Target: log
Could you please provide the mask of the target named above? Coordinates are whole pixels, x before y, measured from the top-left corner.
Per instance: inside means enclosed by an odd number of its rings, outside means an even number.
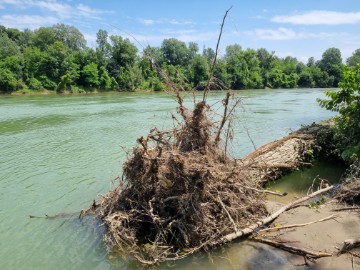
[[[293,228],[298,227],[302,227],[313,224],[329,220],[329,219],[333,219],[337,217],[336,215],[332,215],[325,218],[315,221],[299,224],[294,224],[285,226],[273,227],[260,230],[257,232],[262,233],[272,231],[277,231],[277,230]]]
[[[296,247],[273,241],[266,239],[255,237],[253,240],[279,248],[292,253],[295,254],[313,258],[314,259],[322,257],[331,257],[332,255],[331,253],[323,252],[316,252],[309,250],[304,249]]]
[[[279,215],[286,211],[291,209],[297,205],[314,197],[329,191],[333,189],[333,185],[328,187],[324,188],[317,191],[299,199],[281,208],[280,209],[269,216],[255,223],[248,227],[236,232],[223,236],[219,241],[219,243],[225,243],[241,237],[243,237],[251,234],[259,227],[269,223],[276,219]]]

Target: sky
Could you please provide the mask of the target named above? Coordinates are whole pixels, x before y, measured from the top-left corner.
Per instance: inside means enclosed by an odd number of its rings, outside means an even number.
[[[131,40],[140,50],[148,45],[155,46],[161,46],[162,41],[167,38],[174,38],[186,42],[194,42],[199,45],[200,51],[205,47],[215,48],[220,29],[221,22],[226,10],[232,7],[226,20],[224,30],[219,49],[220,55],[225,53],[226,46],[235,44],[239,44],[243,49],[250,48],[254,49],[265,48],[280,57],[293,56],[306,63],[309,56],[319,60],[326,49],[333,47],[340,49],[344,62],[360,45],[360,0],[304,0],[300,1],[284,0],[184,0],[179,1],[171,0],[120,0],[116,1],[108,0],[0,0],[0,25],[20,29],[36,29],[43,26],[51,26],[57,23],[62,23],[74,26],[82,32],[89,47],[96,47],[96,32],[100,29],[108,30],[109,35],[120,35]]]

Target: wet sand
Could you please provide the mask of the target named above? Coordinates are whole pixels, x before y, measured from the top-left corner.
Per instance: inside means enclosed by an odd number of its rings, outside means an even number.
[[[273,222],[271,226],[286,226],[294,224],[301,224],[319,220],[335,214],[337,218],[305,226],[265,233],[267,237],[278,236],[277,240],[281,240],[289,245],[303,249],[318,252],[326,252],[334,254],[338,252],[337,248],[341,248],[345,239],[360,238],[360,211],[333,211],[331,210],[345,206],[338,204],[334,201],[330,201],[314,209],[306,205],[295,208],[284,213]],[[347,254],[343,254],[339,256],[326,257],[318,259],[314,263],[310,262],[310,267],[306,269],[360,269],[360,258]],[[284,204],[269,201],[268,205],[269,211],[273,212]],[[291,262],[295,270],[296,265],[303,264],[304,260],[302,256],[297,256]],[[356,248],[351,251],[360,255],[360,248]]]

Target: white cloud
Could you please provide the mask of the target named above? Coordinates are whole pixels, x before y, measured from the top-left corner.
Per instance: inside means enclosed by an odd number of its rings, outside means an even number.
[[[173,19],[157,19],[159,20],[151,19],[137,18],[137,22],[138,21],[143,24],[146,25],[163,24],[178,25],[182,26],[187,25],[195,25],[195,23],[191,21],[181,21]]]
[[[300,14],[280,16],[276,16],[271,19],[274,22],[283,23],[287,23],[299,25],[330,25],[351,24],[355,24],[360,23],[360,12],[342,12],[328,11],[316,10]]]
[[[250,35],[255,35],[258,39],[273,40],[287,40],[298,39],[303,37],[303,34],[296,33],[294,30],[286,28],[279,28],[275,29],[256,29],[253,31],[245,32]]]
[[[113,11],[109,11],[103,10],[94,9],[90,7],[83,4],[80,4],[76,6],[77,12],[73,14],[79,14],[83,16],[84,17],[90,18],[94,18],[98,19],[99,18],[97,15],[109,13],[114,13]]]
[[[65,19],[101,19],[98,15],[108,13],[113,13],[113,11],[109,11],[94,9],[86,5],[82,4],[78,4],[76,7],[71,5],[68,0],[68,3],[61,3],[60,1],[52,0],[43,0],[39,1],[31,0],[0,0],[0,6],[5,8],[9,5],[15,6],[17,8],[24,10],[32,8],[37,8],[41,10],[48,15],[44,17],[41,17],[37,15],[14,15],[8,14],[1,17],[2,24],[7,25],[12,25],[12,27],[21,28],[25,27],[30,28],[37,28],[41,26],[57,23]],[[4,18],[10,18],[10,21],[7,22]],[[40,18],[44,18],[41,22]]]
[[[268,40],[291,40],[310,39],[333,40],[339,39],[339,37],[345,37],[349,35],[348,33],[340,32],[320,32],[316,33],[312,32],[298,31],[298,32],[292,29],[288,28],[280,28],[274,29],[257,29],[250,31],[245,32],[247,35],[256,37],[257,39]]]
[[[171,20],[167,20],[167,23],[174,25],[193,25],[196,23],[189,21],[180,21],[173,19]]]
[[[150,19],[146,19],[138,18],[137,20],[141,23],[148,26],[149,25],[153,25],[157,22],[154,20]]]
[[[61,18],[67,18],[71,17],[72,11],[72,7],[69,5],[65,4],[61,4],[54,1],[25,1],[31,6],[38,7],[47,11],[53,12],[57,14]]]
[[[35,29],[45,25],[50,25],[54,24],[58,22],[58,19],[54,17],[50,16],[39,16],[33,15],[35,16],[25,15],[4,15],[0,17],[0,24],[10,28],[15,28],[19,29],[24,28]]]

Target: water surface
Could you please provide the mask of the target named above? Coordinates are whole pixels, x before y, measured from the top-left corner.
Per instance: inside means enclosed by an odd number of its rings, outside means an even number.
[[[146,134],[149,129],[155,126],[161,130],[172,126],[170,113],[175,113],[176,104],[171,96],[164,94],[119,93],[115,94],[48,96],[0,96],[0,103],[0,238],[0,269],[140,269],[136,263],[107,254],[101,240],[101,233],[92,221],[87,219],[79,221],[76,217],[81,209],[86,207],[100,194],[104,194],[116,184],[115,178],[121,174],[121,164],[127,156],[122,147],[130,148],[134,146],[137,138]],[[243,91],[238,93],[243,97],[243,106],[238,115],[239,121],[235,128],[236,139],[230,153],[235,157],[241,157],[265,143],[281,137],[303,125],[329,118],[332,114],[316,105],[316,97],[324,97],[323,90],[314,89],[310,90],[303,89],[287,90],[269,90]],[[216,264],[212,264],[210,259],[205,254],[198,254],[177,264],[175,269],[193,269],[201,265],[202,269],[262,269],[251,258],[260,254],[267,254],[269,260],[280,262],[284,257],[283,253],[270,249],[265,246],[254,246],[250,243],[234,243],[232,247],[214,253]],[[61,212],[75,214],[56,219],[29,218],[29,215],[41,216],[55,214]],[[224,93],[212,93],[209,97],[210,103],[216,103],[224,97]],[[260,264],[265,266],[269,263],[265,259]],[[238,258],[238,253],[244,253],[245,256]],[[281,265],[273,269],[282,269]],[[191,105],[191,99],[186,102]]]

